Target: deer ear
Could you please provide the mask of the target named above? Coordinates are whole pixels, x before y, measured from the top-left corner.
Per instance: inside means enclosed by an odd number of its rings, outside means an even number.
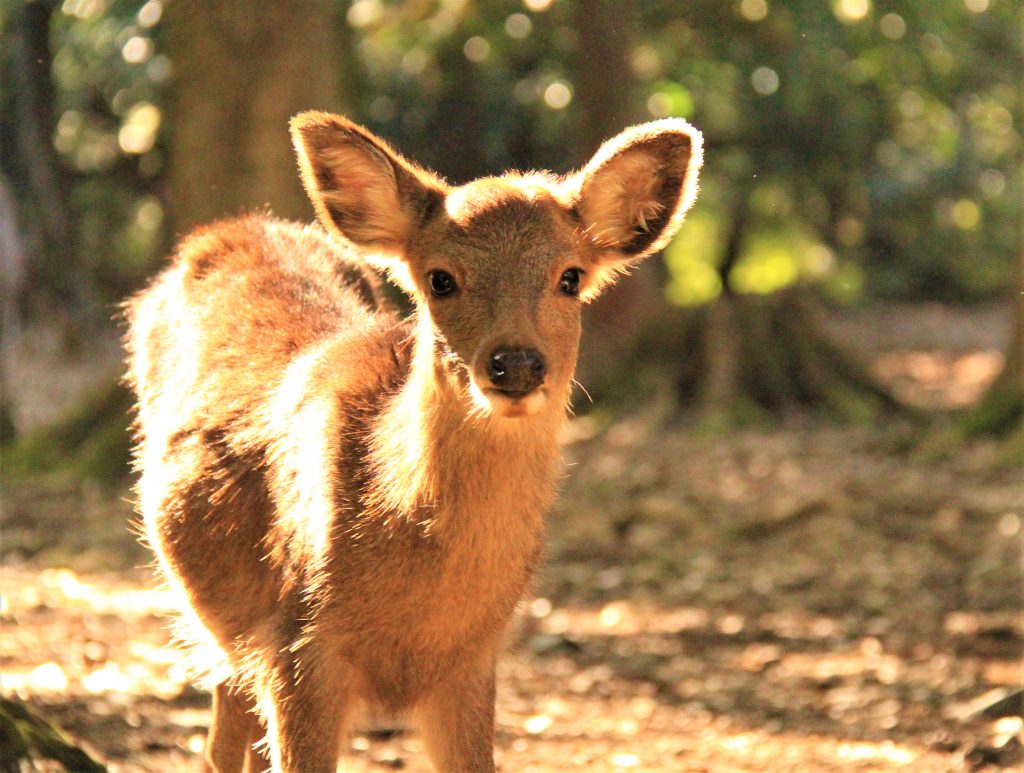
[[[443,201],[447,187],[440,179],[404,159],[384,141],[364,128],[340,116],[312,111],[296,115],[291,122],[291,131],[304,184],[320,220],[328,230],[335,230],[352,242],[366,249],[368,258],[374,265],[393,273],[396,269],[396,258],[401,258],[411,235]]]
[[[640,259],[664,247],[679,228],[685,213],[696,199],[698,175],[702,159],[702,136],[696,129],[680,119],[666,119],[632,127],[604,144],[582,171],[567,180],[570,201],[579,215],[588,238],[597,249],[595,258],[597,281],[592,286],[591,298],[605,284]]]

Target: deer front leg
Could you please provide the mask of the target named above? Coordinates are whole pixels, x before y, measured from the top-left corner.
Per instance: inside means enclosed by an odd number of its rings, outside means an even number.
[[[245,773],[271,773],[272,769],[272,765],[269,755],[269,748],[261,743],[255,743],[247,749]],[[257,740],[261,740],[262,736],[257,736]]]
[[[492,773],[495,769],[493,755],[494,734],[495,662],[493,657],[489,656],[470,666],[463,667],[444,681],[418,706],[417,713],[427,752],[438,773]]]
[[[270,753],[274,773],[335,773],[337,765],[348,700],[347,681],[344,667],[336,663],[324,668],[316,668],[308,664],[302,668],[290,658],[277,669],[276,686],[272,692],[269,722]]]

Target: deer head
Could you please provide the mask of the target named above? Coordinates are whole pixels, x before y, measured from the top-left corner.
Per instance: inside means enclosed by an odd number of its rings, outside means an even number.
[[[507,174],[454,187],[400,156],[383,140],[341,116],[309,111],[293,118],[292,131],[304,183],[323,225],[360,247],[369,263],[382,270],[410,294],[419,312],[418,357],[428,358],[438,385],[467,401],[467,409],[494,417],[512,418],[564,411],[578,350],[581,307],[635,263],[668,244],[695,198],[701,157],[701,134],[682,120],[668,119],[632,127],[606,143],[580,172],[561,178],[545,173]]]

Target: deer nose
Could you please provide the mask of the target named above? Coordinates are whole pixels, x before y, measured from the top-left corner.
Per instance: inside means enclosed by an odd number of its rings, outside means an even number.
[[[543,357],[536,349],[503,347],[494,351],[488,361],[488,376],[495,387],[514,396],[525,395],[542,384],[546,373],[546,365]]]

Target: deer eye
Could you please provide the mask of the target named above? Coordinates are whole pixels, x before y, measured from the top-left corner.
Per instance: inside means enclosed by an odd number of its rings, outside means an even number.
[[[438,297],[443,297],[451,294],[457,289],[457,285],[453,276],[448,272],[441,270],[434,270],[429,273],[428,278],[429,287],[433,296]]]
[[[559,288],[562,293],[569,296],[577,296],[579,293],[579,287],[581,270],[577,268],[570,268],[563,273],[559,281]]]

